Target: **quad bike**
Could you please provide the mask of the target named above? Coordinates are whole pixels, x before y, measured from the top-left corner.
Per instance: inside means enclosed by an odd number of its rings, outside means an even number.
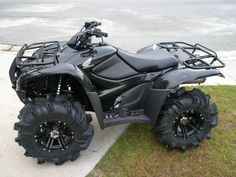
[[[15,123],[14,129],[18,131],[18,136],[15,141],[26,149],[25,155],[37,158],[39,163],[49,161],[59,165],[68,160],[76,160],[82,150],[88,148],[94,133],[93,127],[90,123],[93,117],[85,111],[91,111],[95,112],[99,125],[103,129],[107,127],[120,124],[137,122],[151,124],[159,142],[163,144],[168,148],[184,150],[191,146],[196,146],[211,134],[211,129],[217,125],[217,106],[210,102],[210,97],[198,89],[188,90],[178,87],[183,84],[203,83],[207,77],[214,76],[224,77],[218,69],[225,66],[215,52],[199,44],[192,45],[184,42],[165,42],[152,45],[142,48],[134,54],[107,44],[102,40],[109,35],[97,28],[102,23],[93,21],[86,22],[82,29],[67,42],[60,42],[54,41],[24,45],[20,50],[14,60],[9,72],[13,87],[20,99],[25,105],[18,116],[19,122]],[[92,43],[92,36],[103,39],[96,43]]]

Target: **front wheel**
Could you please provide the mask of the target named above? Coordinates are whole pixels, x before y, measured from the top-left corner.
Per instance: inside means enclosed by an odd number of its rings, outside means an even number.
[[[162,110],[156,126],[154,129],[158,139],[160,143],[164,144],[168,148],[172,149],[173,148],[184,150],[188,147],[193,146],[197,146],[202,141],[211,135],[211,129],[217,125],[218,118],[217,117],[217,109],[216,105],[209,102],[210,97],[198,89],[194,89],[191,91],[187,91],[181,88],[177,93],[167,100]]]
[[[86,117],[85,113],[81,106],[79,102],[61,101],[50,101],[43,98],[39,98],[25,105],[25,106],[20,112],[19,117],[20,121],[16,123],[14,127],[18,132],[18,136],[16,139],[17,142],[24,147],[26,151],[24,155],[38,158],[38,163],[42,163],[45,161],[49,161],[59,165],[63,163],[68,160],[74,160],[78,158],[80,151],[86,149],[89,145],[93,135],[93,128],[90,124]]]

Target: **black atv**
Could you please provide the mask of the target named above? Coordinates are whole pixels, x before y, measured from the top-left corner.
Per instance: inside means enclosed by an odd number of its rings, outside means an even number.
[[[19,122],[15,123],[14,129],[19,132],[16,141],[26,149],[25,155],[38,158],[38,164],[48,160],[58,165],[68,160],[74,160],[78,158],[80,151],[88,148],[94,132],[93,127],[90,123],[93,117],[85,111],[94,111],[101,129],[114,125],[137,122],[151,124],[158,140],[168,148],[175,148],[183,150],[191,146],[196,146],[211,134],[211,129],[217,125],[217,106],[210,102],[210,97],[197,88],[190,91],[178,87],[183,84],[203,83],[208,76],[223,76],[218,69],[225,66],[215,52],[199,44],[192,45],[184,42],[165,42],[152,45],[142,48],[135,53],[131,53],[107,44],[103,42],[103,38],[109,35],[96,27],[102,24],[94,21],[86,22],[83,28],[71,38],[70,42],[60,42],[54,41],[24,45],[20,50],[14,60],[9,72],[13,87],[20,99],[25,105],[18,116]],[[101,38],[100,42],[92,43],[92,37]]]

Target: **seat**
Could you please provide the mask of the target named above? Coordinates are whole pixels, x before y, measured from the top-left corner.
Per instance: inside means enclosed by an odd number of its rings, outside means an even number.
[[[151,50],[146,51],[138,53],[134,53],[128,52],[124,50],[120,49],[118,49],[118,55],[127,63],[137,70],[141,72],[153,72],[158,71],[175,66],[178,64],[178,63],[175,57],[166,50],[165,49]]]

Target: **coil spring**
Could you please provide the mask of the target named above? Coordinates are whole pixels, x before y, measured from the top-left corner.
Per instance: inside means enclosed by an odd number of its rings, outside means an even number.
[[[57,89],[57,93],[55,94],[59,95],[61,90],[62,76],[63,75],[60,75]]]

